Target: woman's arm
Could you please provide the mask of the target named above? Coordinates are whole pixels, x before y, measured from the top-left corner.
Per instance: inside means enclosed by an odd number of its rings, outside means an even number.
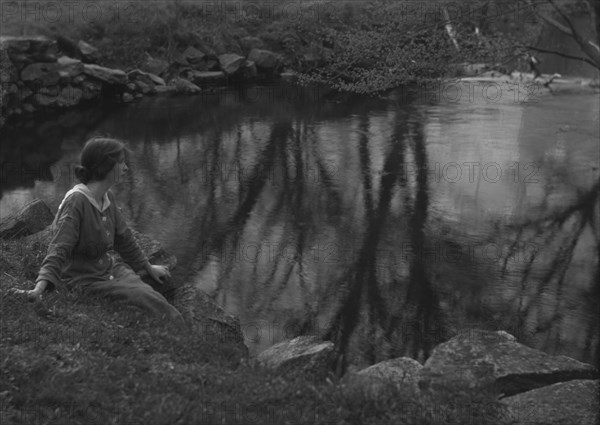
[[[53,223],[53,235],[49,245],[47,254],[44,259],[36,280],[35,288],[30,290],[12,289],[13,293],[26,296],[31,300],[37,300],[47,288],[52,288],[59,285],[60,281],[60,274],[63,266],[72,254],[73,249],[79,238],[79,229],[81,217],[81,206],[72,195],[66,201],[65,199],[63,208],[57,213],[57,217]]]
[[[48,247],[48,252],[42,263],[36,282],[36,291],[43,291],[47,287],[52,288],[59,285],[61,280],[61,273],[64,266],[71,258],[73,250],[79,239],[80,227],[82,216],[82,207],[83,195],[73,194],[65,200],[61,209],[57,214],[56,220],[53,224],[53,236]]]
[[[115,210],[115,225],[114,248],[120,255],[126,263],[130,265],[135,272],[139,271],[143,268],[147,270],[150,265],[147,257],[143,252],[137,243],[129,227],[121,210],[118,206],[114,197],[110,191],[109,193],[110,201]]]
[[[115,241],[114,248],[121,256],[125,262],[131,266],[133,270],[137,272],[142,269],[146,270],[150,277],[161,284],[172,277],[167,267],[158,265],[152,265],[137,243],[130,229],[127,224],[124,216],[111,193],[111,204],[114,204],[116,217]]]

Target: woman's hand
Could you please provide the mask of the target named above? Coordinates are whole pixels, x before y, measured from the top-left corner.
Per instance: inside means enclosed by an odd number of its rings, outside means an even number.
[[[42,294],[43,291],[37,289],[28,290],[12,288],[8,291],[12,295],[23,298],[30,302],[37,302],[41,300]]]
[[[155,265],[150,265],[146,269],[149,275],[157,282],[163,284],[170,280],[171,275],[167,266]]]

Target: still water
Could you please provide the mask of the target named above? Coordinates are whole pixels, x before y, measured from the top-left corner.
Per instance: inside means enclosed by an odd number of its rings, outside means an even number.
[[[35,198],[45,199],[54,210],[75,181],[72,172],[85,139],[94,134],[107,134],[126,140],[132,152],[129,177],[113,189],[135,228],[153,236],[178,257],[177,278],[191,281],[214,296],[217,302],[240,318],[247,343],[255,353],[280,340],[302,333],[315,333],[337,341],[352,363],[369,363],[404,354],[423,360],[435,344],[471,327],[507,330],[527,345],[597,364],[599,281],[599,103],[598,95],[567,93],[520,97],[505,86],[484,92],[464,86],[403,89],[378,98],[336,95],[321,89],[279,85],[233,89],[197,97],[148,99],[136,104],[82,111],[2,136],[3,183],[0,213],[3,217]]]

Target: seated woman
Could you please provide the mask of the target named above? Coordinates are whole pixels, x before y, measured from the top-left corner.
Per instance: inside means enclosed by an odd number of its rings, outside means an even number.
[[[143,268],[158,283],[171,277],[167,267],[151,264],[136,242],[109,188],[120,180],[127,170],[125,145],[118,140],[109,138],[93,138],[86,143],[81,154],[81,165],[74,170],[80,182],[67,192],[59,207],[52,226],[53,236],[37,278],[35,289],[19,291],[34,299],[38,299],[45,290],[60,287],[82,290],[86,293],[98,295],[137,306],[158,317],[169,319],[181,325],[185,322],[179,311],[134,272]],[[113,249],[118,252],[129,267],[122,263],[114,263],[108,251]]]

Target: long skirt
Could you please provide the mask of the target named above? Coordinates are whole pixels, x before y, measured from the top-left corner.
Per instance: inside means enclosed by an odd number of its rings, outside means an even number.
[[[182,325],[184,321],[180,312],[165,299],[163,295],[156,291],[149,285],[143,282],[141,279],[130,267],[123,263],[118,263],[113,266],[111,275],[105,280],[81,277],[74,286],[80,289],[85,293],[103,297],[128,304],[134,305],[159,318],[170,320]]]

